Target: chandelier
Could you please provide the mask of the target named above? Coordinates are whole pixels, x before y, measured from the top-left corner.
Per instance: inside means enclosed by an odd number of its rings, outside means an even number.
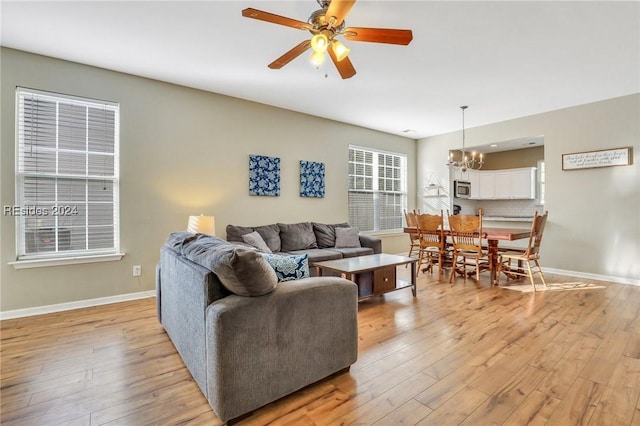
[[[483,156],[481,152],[478,157],[480,158],[476,159],[476,151],[472,152],[470,158],[465,150],[465,130],[464,117],[465,111],[469,106],[461,106],[462,114],[462,144],[461,155],[460,160],[454,160],[454,156],[451,152],[448,159],[447,166],[454,169],[459,169],[463,172],[469,169],[479,169],[484,165]]]

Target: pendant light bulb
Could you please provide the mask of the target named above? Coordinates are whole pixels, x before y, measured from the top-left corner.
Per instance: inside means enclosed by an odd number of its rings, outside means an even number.
[[[320,67],[324,62],[324,52],[315,52],[311,55],[310,59],[313,64],[317,67]]]
[[[324,34],[320,33],[313,36],[311,40],[311,46],[312,50],[316,53],[325,53],[329,45],[329,38]]]
[[[341,61],[349,55],[350,51],[344,44],[337,40],[332,41],[332,48],[337,60],[337,61]]]

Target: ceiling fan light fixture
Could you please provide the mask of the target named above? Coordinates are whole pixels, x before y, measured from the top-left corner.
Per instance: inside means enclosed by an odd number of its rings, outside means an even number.
[[[337,40],[332,41],[332,48],[337,60],[337,61],[341,61],[344,59],[349,55],[350,51],[344,44]]]
[[[329,45],[329,38],[324,34],[320,33],[313,36],[311,40],[311,46],[312,50],[316,53],[322,53],[326,52]]]
[[[310,59],[313,64],[317,67],[320,67],[324,62],[324,52],[315,52],[311,55]]]

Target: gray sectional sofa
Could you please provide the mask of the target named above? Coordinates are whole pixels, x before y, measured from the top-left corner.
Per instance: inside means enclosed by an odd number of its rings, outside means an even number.
[[[382,249],[381,240],[375,237],[360,234],[347,223],[327,224],[312,222],[300,222],[302,223],[288,224],[280,223],[251,227],[231,225],[226,226],[227,241],[246,244],[246,240],[242,237],[257,231],[271,252],[275,253],[299,255],[307,253],[310,267],[316,262],[373,254],[381,253]],[[350,230],[357,234],[357,241],[347,238]],[[315,276],[315,268],[311,268],[311,274]],[[344,234],[345,238],[339,238]]]
[[[278,282],[274,271],[260,252],[247,246],[200,234],[178,232],[170,235],[161,249],[156,278],[158,318],[197,384],[219,418],[228,422],[317,381],[348,368],[357,359],[357,286],[350,281],[337,277],[313,277]]]

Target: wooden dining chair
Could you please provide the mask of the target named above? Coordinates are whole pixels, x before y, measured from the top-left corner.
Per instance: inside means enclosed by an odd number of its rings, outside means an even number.
[[[419,255],[417,265],[416,274],[418,274],[423,263],[427,263],[425,270],[433,271],[433,267],[437,265],[439,271],[438,276],[439,281],[442,281],[443,270],[446,254],[446,238],[444,232],[444,218],[442,210],[439,215],[424,214],[420,214],[416,216],[419,239]]]
[[[457,270],[460,270],[466,281],[467,273],[467,266],[475,266],[476,281],[480,280],[480,272],[490,268],[489,261],[489,256],[486,246],[486,240],[483,235],[482,226],[482,215],[477,216],[460,214],[458,215],[448,215],[453,251],[453,264],[449,279],[450,284]],[[469,263],[467,259],[472,259],[473,263]]]
[[[410,246],[409,251],[407,256],[410,257],[412,256],[414,249],[419,251],[419,235],[417,231],[417,226],[416,219],[418,213],[414,210],[408,212],[404,210],[405,219],[406,221],[407,227],[412,228],[416,228],[416,232],[414,233],[412,232],[408,233],[410,241]]]
[[[498,253],[497,275],[498,279],[503,271],[508,278],[515,276],[520,276],[529,277],[534,293],[536,290],[533,273],[537,272],[540,276],[542,282],[545,288],[546,284],[539,262],[540,249],[543,233],[545,228],[548,215],[548,210],[542,216],[535,212],[527,247],[524,251],[509,251]],[[522,263],[526,263],[526,271],[522,271]],[[533,262],[537,270],[533,271],[530,263]],[[512,265],[513,261],[519,262],[517,266]]]

